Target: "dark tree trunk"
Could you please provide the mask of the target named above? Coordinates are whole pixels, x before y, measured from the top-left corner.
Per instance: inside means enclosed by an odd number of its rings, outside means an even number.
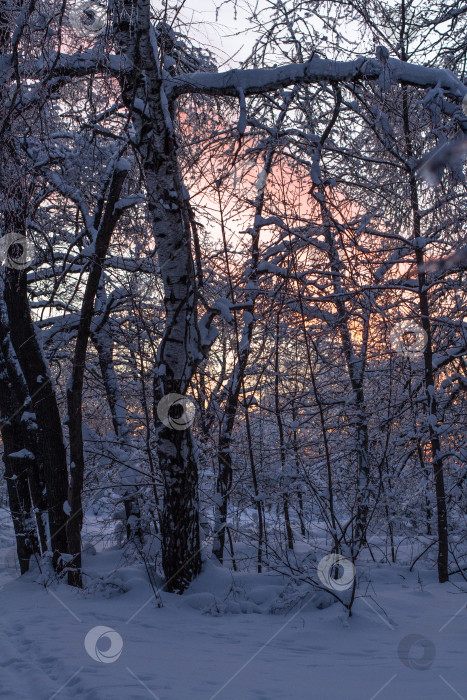
[[[17,551],[21,574],[25,573],[29,568],[29,563],[31,555],[40,555],[47,547],[46,533],[42,515],[45,510],[45,500],[42,492],[44,487],[37,458],[37,426],[34,415],[31,411],[31,404],[24,378],[19,372],[19,366],[14,355],[4,324],[0,320],[0,423],[4,452],[3,457],[10,509],[12,516],[16,540]]]
[[[342,283],[342,265],[336,243],[332,219],[325,203],[325,188],[320,185],[320,193],[323,197],[320,201],[324,231],[327,247],[327,251],[330,267],[333,274],[332,282],[335,295],[334,301],[337,313],[337,319],[336,323],[341,339],[343,353],[352,390],[356,438],[357,476],[357,507],[355,533],[355,540],[360,548],[365,545],[369,513],[369,505],[368,501],[370,480],[369,451],[368,422],[364,389],[364,381],[366,362],[366,348],[363,348],[361,355],[356,355],[353,341],[349,326],[349,313],[346,303],[346,292],[345,287]]]
[[[427,277],[424,269],[425,259],[423,248],[418,245],[414,246],[418,273],[418,297],[422,328],[426,335],[426,344],[423,355],[424,363],[424,379],[426,394],[426,413],[428,417],[428,428],[430,440],[437,508],[438,542],[438,576],[439,582],[445,582],[449,580],[448,569],[448,558],[449,550],[447,512],[442,453],[438,430],[438,411],[433,363],[432,327],[430,314],[429,293],[427,287]],[[414,169],[408,166],[408,173],[410,188],[410,206],[412,214],[412,232],[414,240],[420,240],[422,233],[417,180]],[[402,93],[403,114],[407,161],[412,162],[414,156],[409,115],[407,88],[403,86]]]
[[[240,340],[236,313],[234,313],[234,324],[237,345],[236,349],[237,357],[228,382],[225,412],[221,422],[218,449],[217,503],[215,505],[215,532],[212,552],[222,564],[225,544],[225,534],[229,499],[232,480],[232,465],[231,446],[240,392],[244,387],[244,379],[251,351],[250,347],[255,323],[254,314],[255,304],[258,293],[259,244],[261,228],[260,222],[264,206],[264,196],[267,179],[271,171],[276,144],[276,135],[268,141],[263,174],[263,184],[258,189],[255,204],[253,224],[251,228],[251,259],[247,282],[250,291],[246,305],[249,314],[242,327]],[[219,196],[221,223],[225,260],[229,277],[231,302],[236,303],[230,270],[227,243],[220,194]],[[290,94],[284,102],[277,121],[277,128],[281,125],[287,113],[287,109],[291,99]],[[259,528],[262,528],[261,513],[261,504],[257,503]],[[288,507],[284,500],[284,512],[288,514]],[[259,539],[262,540],[262,532]]]
[[[28,297],[26,271],[6,267],[2,271],[2,288],[0,304],[5,303],[6,310],[2,309],[4,327],[8,327],[12,351],[20,367],[20,372],[11,366],[8,380],[15,386],[20,373],[26,385],[25,395],[30,396],[29,411],[35,414],[36,430],[35,460],[31,461],[29,486],[33,493],[32,499],[42,502],[42,487],[39,495],[33,495],[38,482],[34,477],[39,465],[45,482],[51,548],[55,555],[54,561],[59,561],[59,554],[67,552],[67,542],[65,529],[66,517],[63,507],[67,497],[68,473],[59,412],[52,382],[31,315]],[[12,60],[3,55],[11,51],[13,36],[18,43],[27,25],[29,17],[34,10],[34,3],[24,4],[20,1],[11,3],[2,3],[0,7],[0,54],[5,61],[0,97],[2,149],[0,159],[0,180],[2,184],[2,209],[4,234],[25,234],[31,190],[30,179],[21,168],[21,157],[17,151],[18,136],[12,128],[12,107],[10,88],[19,75],[14,77]],[[20,446],[20,440],[24,437],[26,450],[29,441],[20,422],[16,427],[18,438],[11,433],[6,439]],[[27,503],[27,495],[23,489],[18,487],[20,503]],[[8,462],[7,468],[15,473],[16,467]],[[18,406],[26,396],[17,395]],[[10,357],[5,349],[4,359],[8,364]],[[10,31],[14,25],[15,32]]]
[[[279,435],[279,442],[282,484],[282,493],[284,517],[288,549],[294,550],[294,543],[293,532],[290,519],[289,506],[290,491],[289,486],[290,481],[286,471],[286,450],[282,417],[280,404],[279,389],[279,378],[280,370],[279,357],[280,333],[279,311],[276,318],[275,360],[274,363],[274,390],[275,412]]]
[[[67,553],[68,549],[66,530],[67,515],[63,509],[67,499],[68,476],[66,453],[63,438],[61,421],[52,380],[32,321],[27,294],[26,273],[6,268],[4,293],[9,322],[11,342],[26,382],[38,428],[37,439],[37,458],[42,466],[47,496],[47,503],[51,548],[55,555],[55,561],[60,553]]]
[[[90,336],[95,300],[101,278],[104,261],[106,257],[112,234],[122,210],[115,207],[128,171],[128,162],[119,160],[110,174],[108,196],[104,211],[96,214],[94,225],[97,231],[92,259],[84,293],[73,359],[72,373],[67,393],[69,434],[70,438],[70,486],[68,498],[71,510],[67,526],[67,533],[70,552],[73,557],[70,564],[69,579],[70,585],[81,586],[81,531],[83,518],[82,509],[82,493],[84,478],[84,447],[82,429],[82,407],[84,378],[87,349]]]
[[[131,469],[131,463],[136,462],[137,452],[134,446],[127,420],[125,405],[114,364],[113,353],[113,341],[109,332],[108,323],[104,322],[91,336],[97,351],[102,378],[116,436],[126,456],[125,461],[128,465],[120,465],[119,471],[121,476],[123,501],[125,510],[126,529],[128,541],[136,538],[140,543],[142,541],[141,522],[141,517],[138,499],[136,472]],[[101,287],[100,299],[104,302],[105,292]]]

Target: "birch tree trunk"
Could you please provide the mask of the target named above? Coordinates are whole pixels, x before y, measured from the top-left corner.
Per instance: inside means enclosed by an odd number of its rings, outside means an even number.
[[[124,0],[114,11],[114,32],[122,60],[134,66],[132,78],[120,77],[123,101],[129,110],[134,131],[133,142],[141,158],[145,179],[148,209],[158,252],[159,266],[164,288],[165,328],[159,348],[154,386],[154,414],[158,459],[164,486],[164,499],[161,517],[162,564],[166,578],[166,589],[182,593],[201,569],[198,488],[198,471],[191,429],[176,430],[164,424],[157,414],[158,403],[169,394],[185,395],[198,364],[204,358],[203,349],[211,341],[206,337],[210,324],[205,325],[203,338],[197,323],[195,277],[192,257],[188,199],[177,161],[177,146],[173,126],[174,105],[168,102],[162,83],[156,35],[150,24],[150,4],[148,0]]]

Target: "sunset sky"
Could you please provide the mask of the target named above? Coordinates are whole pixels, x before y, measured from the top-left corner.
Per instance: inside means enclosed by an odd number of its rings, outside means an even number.
[[[236,3],[236,11],[232,2],[223,4],[216,20],[216,8],[222,4],[213,0],[189,0],[181,14],[185,21],[191,22],[195,30],[194,34],[205,47],[213,50],[220,59],[219,64],[223,61],[227,62],[221,69],[233,67],[246,58],[252,46],[254,39],[254,34],[249,28],[245,3]]]

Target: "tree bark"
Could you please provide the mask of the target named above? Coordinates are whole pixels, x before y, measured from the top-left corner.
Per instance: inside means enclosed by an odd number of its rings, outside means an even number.
[[[5,276],[5,302],[8,314],[11,341],[27,385],[38,427],[37,456],[42,466],[47,495],[47,505],[51,547],[56,562],[60,554],[68,552],[66,529],[67,516],[63,508],[67,500],[68,475],[66,453],[63,438],[61,421],[53,384],[31,316],[27,294],[26,272],[6,268]]]
[[[163,86],[154,30],[150,24],[150,4],[148,0],[124,0],[114,15],[114,32],[121,54],[135,67],[131,79],[121,75],[122,98],[129,111],[135,133],[133,142],[141,157],[145,178],[148,208],[158,252],[159,266],[164,288],[165,328],[158,350],[154,387],[154,415],[158,459],[164,483],[164,498],[161,522],[162,548],[162,564],[166,578],[166,589],[182,593],[201,569],[198,488],[198,471],[193,438],[190,429],[176,430],[163,424],[158,417],[157,408],[162,398],[171,393],[185,395],[199,362],[204,358],[203,352],[213,339],[208,338],[210,323],[205,324],[203,338],[197,322],[196,287],[191,247],[191,230],[187,191],[183,184],[177,158],[177,147],[172,120],[174,112],[173,103],[169,105]],[[170,32],[166,48],[170,51]],[[145,105],[144,111],[138,108],[139,103]]]
[[[426,335],[426,346],[423,354],[424,368],[424,378],[426,394],[426,410],[432,457],[434,481],[436,496],[438,536],[438,553],[437,562],[439,583],[449,581],[448,568],[448,558],[449,550],[447,512],[441,445],[437,428],[439,423],[433,362],[432,326],[431,321],[427,279],[424,267],[425,262],[423,248],[415,243],[415,256],[417,265],[418,285],[418,297],[422,328]],[[407,166],[410,188],[410,206],[412,214],[412,230],[414,242],[421,239],[421,219],[419,206],[418,187],[415,172],[412,166]],[[407,162],[412,163],[414,154],[410,127],[407,88],[402,87],[402,103]]]
[[[124,463],[119,466],[122,483],[122,495],[125,511],[127,537],[129,541],[136,538],[141,542],[142,538],[136,472],[131,467],[131,463],[137,462],[137,451],[134,445],[128,424],[125,403],[120,389],[120,385],[114,364],[113,353],[113,340],[109,331],[109,319],[104,319],[102,324],[98,323],[98,328],[92,332],[92,339],[97,350],[100,368],[115,434],[125,455]],[[102,307],[105,303],[105,292],[101,284],[98,294]]]
[[[31,555],[41,555],[47,548],[46,533],[42,515],[45,509],[44,498],[42,492],[44,486],[40,476],[37,455],[37,427],[34,414],[27,409],[32,408],[24,378],[20,373],[16,358],[12,357],[12,349],[2,323],[0,326],[0,403],[1,431],[4,450],[3,457],[10,509],[15,532],[17,552],[21,575],[28,571]]]
[[[114,165],[110,174],[109,191],[107,202],[101,219],[96,213],[95,227],[97,230],[93,255],[83,298],[77,336],[73,358],[72,372],[67,392],[69,434],[70,438],[70,484],[68,501],[71,509],[67,525],[67,534],[71,557],[68,579],[71,585],[81,586],[81,531],[83,518],[82,509],[82,494],[84,475],[84,446],[82,430],[82,402],[87,349],[90,336],[95,301],[102,273],[103,266],[110,242],[111,236],[122,210],[115,207],[120,195],[129,165],[126,161],[118,160]]]

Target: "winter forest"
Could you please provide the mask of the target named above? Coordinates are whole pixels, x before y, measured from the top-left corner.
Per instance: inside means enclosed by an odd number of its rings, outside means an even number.
[[[325,700],[466,699],[467,485],[467,7],[459,0],[82,0],[0,0],[0,650],[0,697],[8,699]]]

